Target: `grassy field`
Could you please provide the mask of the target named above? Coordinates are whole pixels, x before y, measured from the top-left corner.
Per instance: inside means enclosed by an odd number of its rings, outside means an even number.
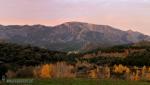
[[[34,85],[150,85],[150,82],[142,81],[132,81],[118,80],[105,80],[91,79],[51,79],[49,80],[36,80],[34,81]]]

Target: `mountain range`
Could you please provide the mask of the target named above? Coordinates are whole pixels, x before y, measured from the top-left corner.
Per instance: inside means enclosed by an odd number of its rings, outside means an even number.
[[[42,47],[43,48],[47,48],[51,50],[63,51],[88,50],[94,49],[100,47],[107,47],[115,45],[126,44],[135,43],[141,41],[150,41],[150,36],[142,34],[143,33],[132,31],[133,30],[123,31],[118,29],[107,25],[99,25],[86,23],[80,22],[67,22],[56,26],[52,26],[36,25],[13,25],[3,26],[5,25],[0,25],[0,41],[15,43],[22,44],[30,44],[36,46]]]

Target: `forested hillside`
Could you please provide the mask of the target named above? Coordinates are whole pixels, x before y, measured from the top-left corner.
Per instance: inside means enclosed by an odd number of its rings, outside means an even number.
[[[51,51],[47,49],[35,47],[28,45],[20,45],[8,43],[1,42],[0,45],[0,61],[5,63],[8,64],[20,66],[29,65],[35,66],[36,65],[47,63],[54,63],[63,61],[68,63],[70,64],[74,64],[81,61],[82,62],[86,61],[87,62],[94,64],[101,65],[106,65],[104,64],[111,65],[117,64],[132,65],[150,65],[150,49],[149,42],[144,41],[139,43],[128,45],[124,45],[116,46],[108,48],[101,48],[83,53],[70,53],[55,51]],[[147,44],[144,44],[145,43]]]
[[[131,66],[130,65],[134,66],[135,65],[139,66],[143,66],[145,65],[150,66],[150,42],[146,41],[144,41],[137,43],[133,44],[123,45],[115,46],[108,48],[101,48],[94,50],[83,53],[81,58],[80,59],[84,61],[88,61],[90,63],[94,63],[99,65],[103,65],[108,64],[108,65],[121,64],[127,65]]]
[[[8,43],[0,43],[0,61],[1,61],[5,63],[11,64],[22,65],[36,65],[44,63],[59,61],[61,61],[65,59],[66,52],[65,54],[65,52],[51,51],[48,50],[43,48],[33,47],[29,45],[20,45]]]

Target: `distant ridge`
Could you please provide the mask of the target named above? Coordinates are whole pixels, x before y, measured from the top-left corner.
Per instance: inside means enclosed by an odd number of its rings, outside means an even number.
[[[94,49],[100,47],[107,47],[115,45],[125,44],[134,43],[141,41],[150,41],[150,36],[142,34],[143,33],[132,31],[133,30],[123,31],[107,25],[100,25],[92,24],[81,22],[67,22],[56,26],[52,26],[36,25],[22,25],[24,26],[18,25],[10,25],[6,26],[0,25],[0,41],[4,41],[22,44],[30,44],[32,45],[50,49],[51,50],[65,51],[82,50],[87,50]]]

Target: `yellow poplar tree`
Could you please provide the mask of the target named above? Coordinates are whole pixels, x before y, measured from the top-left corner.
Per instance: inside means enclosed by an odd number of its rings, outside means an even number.
[[[125,67],[125,69],[126,79],[129,80],[130,78],[130,69],[127,67]]]
[[[145,78],[146,66],[143,66],[142,69],[142,78],[144,79]]]
[[[52,76],[52,68],[51,70],[52,66],[48,64],[46,64],[41,67],[40,76],[42,78],[51,78]]]
[[[139,75],[139,71],[137,70],[136,69],[135,80],[139,80],[140,79]]]
[[[91,70],[89,76],[92,78],[97,78],[97,70],[93,69],[95,70]]]
[[[110,77],[110,68],[107,66],[105,66],[104,69],[104,75],[106,79],[109,79]]]
[[[122,66],[124,65],[119,64],[118,66],[116,65],[114,66],[114,70],[112,70],[116,73],[120,73],[120,74],[124,72],[126,68],[127,67]]]

